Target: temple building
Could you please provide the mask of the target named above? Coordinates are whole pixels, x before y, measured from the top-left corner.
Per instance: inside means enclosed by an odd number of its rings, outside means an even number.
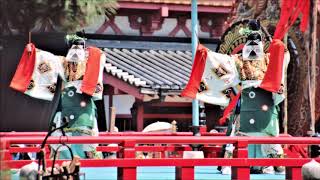
[[[83,30],[88,36],[88,43],[103,49],[106,54],[107,58],[106,70],[104,78],[105,88],[104,105],[106,121],[109,122],[109,107],[114,106],[116,110],[116,125],[122,130],[134,130],[141,131],[144,127],[153,122],[160,121],[165,121],[170,122],[176,119],[180,131],[188,131],[188,127],[191,123],[192,114],[191,109],[191,100],[179,96],[182,90],[185,86],[188,80],[192,65],[191,46],[191,6],[190,1],[149,1],[145,0],[137,1],[121,0],[116,15],[112,17],[102,17],[90,26]],[[235,2],[232,0],[227,1],[199,1],[198,7],[199,29],[198,35],[201,43],[205,43],[208,47],[214,51],[220,37],[224,31],[225,24]]]
[[[98,109],[100,130],[105,131],[110,124],[110,107],[115,107],[116,117],[116,126],[122,131],[140,131],[150,123],[158,121],[170,122],[174,120],[178,122],[178,131],[188,131],[191,124],[191,100],[179,96],[188,81],[192,66],[191,43],[191,0],[118,0],[118,8],[114,15],[102,15],[97,18],[89,25],[82,30],[82,34],[87,38],[87,44],[99,47],[106,53],[107,60],[104,73],[104,100],[96,102]],[[236,38],[237,32],[224,35],[235,22],[253,18],[259,18],[263,27],[272,34],[279,17],[279,2],[274,0],[247,0],[243,1],[233,0],[198,0],[198,10],[199,28],[198,32],[199,42],[214,51],[229,53],[241,46],[241,42]],[[3,116],[1,123],[1,131],[42,131],[47,129],[49,120],[56,103],[44,102],[26,97],[12,90],[8,86],[16,68],[23,48],[28,41],[27,34],[1,37],[0,56],[8,61],[1,61],[1,81],[6,87],[1,89],[1,112]],[[294,135],[306,135],[310,122],[309,108],[306,88],[300,88],[302,84],[307,84],[307,54],[303,44],[305,41],[296,24],[288,33],[290,45],[291,60],[288,70],[288,133]],[[43,20],[32,28],[32,40],[38,48],[57,54],[65,55],[67,48],[64,42],[65,33],[61,33],[51,22]],[[208,129],[214,128],[217,120],[221,115],[222,111],[219,106],[205,104],[207,117],[206,116]],[[319,88],[317,88],[316,103],[316,119],[320,118],[319,107]],[[221,49],[220,43],[229,36],[228,52]],[[318,18],[318,28],[317,36],[319,37],[319,26],[320,18]],[[10,34],[19,34],[15,29]],[[318,83],[320,78],[318,73]]]

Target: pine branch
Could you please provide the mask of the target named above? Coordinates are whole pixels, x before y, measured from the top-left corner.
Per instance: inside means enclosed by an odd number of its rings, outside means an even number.
[[[45,26],[41,26],[44,30],[53,28],[55,31],[74,32],[82,29],[94,21],[97,17],[102,15],[111,16],[116,13],[117,5],[117,0],[43,0],[1,0],[0,9],[1,10],[0,14],[1,30],[0,35],[9,34],[13,32],[26,33],[36,27],[42,22],[46,22]]]

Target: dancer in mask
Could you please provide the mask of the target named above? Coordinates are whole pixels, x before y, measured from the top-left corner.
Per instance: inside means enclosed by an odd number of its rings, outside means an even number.
[[[268,68],[270,53],[264,53],[263,40],[259,22],[255,20],[251,20],[248,24],[248,28],[240,30],[247,34],[247,41],[242,49],[242,53],[230,56],[213,52],[199,44],[197,51],[190,79],[186,87],[182,93],[182,96],[186,96],[198,99],[207,103],[223,106],[227,106],[224,115],[219,121],[223,122],[229,117],[229,123],[227,135],[232,136],[279,136],[279,103],[285,99],[281,89],[277,94],[265,90],[260,87]],[[281,145],[249,145],[249,157],[279,157],[283,156]],[[274,167],[253,167],[251,171],[265,173],[274,173]],[[226,145],[224,157],[231,158],[234,147],[232,145]],[[283,68],[285,69],[290,59],[289,53],[287,51],[284,56],[284,64]],[[222,167],[222,174],[231,174],[231,167]],[[277,167],[276,170],[283,172],[283,168]]]
[[[38,49],[32,44],[28,44],[24,52],[10,86],[14,89],[33,97],[51,101],[56,91],[60,91],[61,93],[59,104],[53,119],[50,124],[50,128],[60,127],[65,123],[64,120],[68,121],[68,125],[64,130],[67,136],[98,136],[97,117],[97,111],[94,100],[102,99],[103,86],[102,79],[105,60],[105,55],[100,49],[93,47],[86,48],[84,39],[78,38],[71,39],[71,46],[66,56],[57,56],[49,52]],[[97,158],[102,157],[95,150],[97,145],[91,144],[72,144],[71,147],[74,155],[78,155],[82,158]],[[71,157],[68,151],[62,147],[58,153],[61,159],[70,159]],[[56,89],[58,75],[62,80],[62,89]],[[62,136],[62,131],[56,131],[51,135],[56,136]],[[57,145],[51,145],[53,151],[57,150]]]

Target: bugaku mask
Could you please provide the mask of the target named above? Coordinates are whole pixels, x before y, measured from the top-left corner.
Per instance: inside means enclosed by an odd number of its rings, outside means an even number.
[[[249,29],[248,38],[247,36],[247,41],[242,50],[242,54],[243,60],[259,60],[263,58],[264,54],[262,40],[260,29],[260,25],[259,21],[253,20],[251,20],[248,25]]]

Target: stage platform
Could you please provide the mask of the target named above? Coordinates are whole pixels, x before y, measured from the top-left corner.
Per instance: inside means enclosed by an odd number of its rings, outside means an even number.
[[[137,167],[137,180],[175,180],[175,167],[165,167],[161,166],[159,167]],[[81,172],[85,174],[85,176],[81,176],[81,179],[92,180],[117,180],[117,167],[87,167],[85,168],[81,168]],[[232,175],[223,175],[219,172],[215,166],[195,166],[195,180],[230,180]],[[276,174],[272,175],[268,174],[251,174],[250,177],[251,180],[285,180],[285,175]],[[17,170],[15,173],[13,171],[12,180],[19,180],[19,174]]]

